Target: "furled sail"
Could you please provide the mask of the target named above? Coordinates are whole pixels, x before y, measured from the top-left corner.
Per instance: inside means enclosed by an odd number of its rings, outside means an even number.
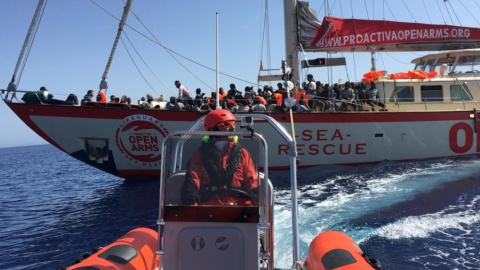
[[[300,41],[305,51],[314,52],[368,52],[373,50],[380,51],[435,51],[461,49],[480,48],[480,28],[464,27],[448,25],[431,24],[398,22],[382,20],[347,19],[338,18],[330,16],[326,16],[321,25],[307,5],[303,4],[298,10],[299,16]]]

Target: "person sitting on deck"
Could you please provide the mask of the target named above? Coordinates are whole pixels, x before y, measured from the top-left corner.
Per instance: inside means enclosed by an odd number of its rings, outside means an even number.
[[[154,104],[152,103],[153,101],[153,96],[149,93],[147,93],[147,95],[146,102],[142,103],[139,107],[141,109],[154,109]]]
[[[93,100],[94,96],[94,91],[92,90],[88,90],[84,97],[81,101],[81,104],[84,104],[84,102],[91,102],[95,100]]]
[[[253,202],[246,200],[242,201],[238,198],[231,196],[219,197],[222,191],[233,190],[240,190],[255,195],[258,187],[258,173],[256,168],[248,151],[241,146],[237,136],[205,136],[202,141],[201,145],[193,154],[187,164],[187,169],[186,178],[181,190],[182,203],[185,205],[196,205],[200,203],[212,205],[248,205]],[[230,111],[223,109],[210,111],[204,120],[204,126],[207,131],[212,131],[233,132],[235,129],[236,118]]]
[[[25,103],[32,104],[67,104],[65,101],[62,101],[53,99],[53,94],[49,93],[45,86],[42,86],[39,91],[33,92],[29,92],[25,93],[22,99]],[[67,103],[70,105],[71,105],[71,103]]]
[[[39,91],[25,93],[25,94],[22,98],[22,99],[25,103],[34,104],[40,104],[45,103],[43,104],[48,104],[51,99],[53,99],[53,95],[49,93],[46,87],[42,86]]]
[[[182,108],[177,102],[177,97],[176,99],[173,95],[172,97],[171,95],[169,103],[168,101],[166,105],[166,110],[176,111],[180,111]]]
[[[372,107],[372,111],[375,111],[375,106],[377,105],[381,107],[382,107],[381,111],[387,110],[385,108],[385,104],[381,103],[379,97],[379,93],[374,82],[373,81],[370,85],[370,87],[366,92],[366,99],[367,97],[366,103],[370,105]]]

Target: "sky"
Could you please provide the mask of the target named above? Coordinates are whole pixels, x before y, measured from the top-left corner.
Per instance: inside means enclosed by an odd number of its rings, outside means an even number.
[[[149,93],[156,97],[162,95],[167,99],[178,94],[173,82],[178,79],[193,92],[198,88],[208,94],[216,88],[216,21],[218,12],[218,53],[219,71],[232,76],[220,76],[218,84],[226,89],[231,82],[240,90],[256,84],[261,59],[265,69],[280,69],[281,61],[285,57],[283,11],[283,0],[210,0],[206,1],[190,0],[161,1],[145,0],[134,0],[122,40],[119,44],[107,77],[108,87],[107,95],[130,96],[134,102]],[[17,81],[19,90],[37,90],[44,85],[57,99],[65,99],[71,92],[81,99],[89,88],[97,91],[108,60],[124,5],[123,0],[49,0],[22,75]],[[378,0],[352,1],[330,1],[331,14],[340,17],[370,18],[403,21],[412,21],[414,17],[416,22],[450,24],[479,27],[478,23],[466,8],[478,10],[480,6],[473,0],[452,0],[446,3],[442,0],[421,0],[388,1],[387,5]],[[0,27],[0,89],[6,89],[12,77],[25,37],[36,7],[36,0],[1,0],[2,20]],[[27,127],[4,103],[0,102],[1,125],[5,128],[0,132],[0,147],[7,147],[42,144],[47,143]],[[347,67],[335,67],[328,71],[324,68],[316,68],[302,71],[303,76],[309,73],[322,82],[335,82],[339,79],[357,81],[370,69],[370,55],[357,53],[334,56],[346,58]],[[390,72],[406,71],[413,68],[410,60],[423,54],[418,53],[376,54],[377,69],[386,69]],[[324,1],[311,1],[311,5],[320,19],[325,13]],[[455,12],[448,13],[439,9],[451,4],[459,6]],[[307,59],[326,57],[321,54],[306,54]],[[268,6],[268,22],[264,22],[266,2]],[[265,25],[268,25],[268,39],[264,38]]]

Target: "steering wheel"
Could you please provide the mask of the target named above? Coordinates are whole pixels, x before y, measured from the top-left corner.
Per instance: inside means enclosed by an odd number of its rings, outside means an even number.
[[[217,199],[220,202],[222,202],[222,198],[232,197],[236,199],[234,200],[240,199],[244,202],[246,201],[250,201],[254,200],[254,197],[249,193],[241,189],[232,187],[227,188],[219,189],[218,189],[214,191],[207,191],[202,193],[201,197],[203,202],[205,202],[209,201],[213,199]]]

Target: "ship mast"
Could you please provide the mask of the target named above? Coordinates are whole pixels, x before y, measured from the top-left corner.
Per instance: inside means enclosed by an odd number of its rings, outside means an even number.
[[[17,88],[15,81],[17,77],[18,72],[22,64],[25,65],[25,59],[26,51],[30,49],[33,42],[33,38],[38,27],[38,23],[40,19],[46,4],[46,0],[39,0],[34,16],[32,19],[28,32],[26,37],[20,54],[10,83],[7,88],[8,91],[15,91]]]
[[[130,10],[132,0],[128,0],[124,8],[124,11],[120,22],[119,25],[116,37],[112,48],[111,53],[109,58],[104,72],[102,76],[102,80],[100,84],[99,90],[101,91],[101,90],[105,89],[105,93],[107,91],[108,87],[106,80],[109,70],[110,67],[113,60],[114,54],[115,53],[118,42],[120,39],[123,29],[124,26]]]

